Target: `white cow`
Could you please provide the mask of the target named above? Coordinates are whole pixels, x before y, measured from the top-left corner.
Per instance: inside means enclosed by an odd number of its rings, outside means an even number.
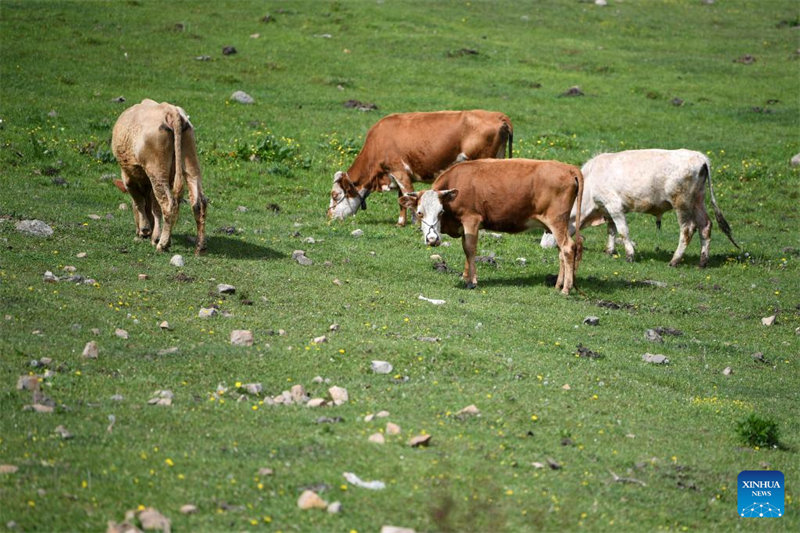
[[[634,259],[634,246],[630,238],[624,213],[639,212],[655,215],[659,229],[663,212],[675,209],[680,227],[679,244],[669,264],[674,267],[679,263],[695,231],[699,230],[701,242],[700,267],[705,267],[708,261],[711,228],[712,224],[705,207],[705,185],[708,185],[716,219],[720,227],[733,244],[738,247],[731,234],[731,230],[716,202],[711,181],[710,163],[707,157],[701,153],[684,149],[676,150],[646,149],[601,154],[588,161],[581,169],[585,179],[581,213],[581,227],[601,224],[606,220],[608,227],[607,253],[614,254],[617,233],[623,241],[628,262]],[[552,236],[546,233],[542,238],[542,247],[549,247]],[[573,206],[570,225],[574,226],[576,208]]]

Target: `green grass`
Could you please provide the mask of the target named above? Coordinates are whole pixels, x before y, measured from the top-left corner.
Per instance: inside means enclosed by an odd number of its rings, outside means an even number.
[[[16,465],[17,473],[0,474],[0,524],[16,523],[21,530],[99,530],[141,505],[160,509],[178,531],[377,531],[384,523],[432,531],[794,530],[798,529],[800,344],[800,240],[797,233],[800,173],[788,164],[800,145],[798,5],[791,1],[612,1],[605,9],[580,1],[500,2],[170,2],[5,1],[0,4],[0,428],[0,464]],[[333,173],[350,165],[372,123],[392,111],[482,108],[505,111],[515,124],[515,155],[581,164],[600,151],[651,147],[696,149],[711,157],[716,196],[743,249],[737,251],[714,227],[709,268],[700,271],[697,239],[677,269],[666,266],[677,243],[676,217],[667,214],[660,235],[651,216],[629,216],[637,262],[604,256],[605,230],[588,228],[576,293],[564,299],[545,280],[558,271],[555,251],[538,248],[538,235],[483,236],[478,249],[497,256],[497,267],[480,262],[478,290],[461,288],[462,247],[426,249],[414,228],[396,228],[396,195],[372,195],[369,210],[341,223],[327,224],[324,217]],[[170,253],[158,255],[148,243],[135,242],[131,212],[117,209],[128,201],[109,181],[119,173],[109,149],[111,127],[123,109],[147,97],[184,106],[196,128],[205,191],[209,198],[207,255],[192,257],[194,222],[185,205]],[[780,469],[786,477],[786,516],[775,521],[741,520],[736,515],[736,477],[741,470]],[[331,384],[348,388],[350,402],[334,408],[272,407],[235,393],[236,383],[260,382],[270,397],[301,383],[312,396],[324,396]],[[32,394],[14,386],[44,356],[53,360],[42,391],[55,402],[54,414],[27,412]],[[738,427],[752,415],[778,424],[778,448],[744,448]],[[296,509],[301,487],[324,485],[321,497],[344,504],[340,515]],[[381,446],[367,441],[388,419],[362,420],[383,408],[403,430]],[[19,219],[44,219],[56,232],[47,240],[23,236],[13,228]],[[42,282],[45,270],[60,276],[69,264],[96,285]],[[644,340],[644,330],[661,326],[683,331],[658,345]],[[343,471],[388,484],[375,492],[347,484]],[[254,347],[230,346],[233,329],[253,330]],[[377,103],[379,111],[363,113],[342,106],[349,98]],[[161,388],[175,392],[171,408],[146,403]],[[434,436],[429,448],[409,449],[407,439],[424,431]],[[374,375],[368,367],[375,358],[394,364],[391,375]],[[245,90],[257,100],[249,107],[229,101],[234,90]],[[211,304],[230,314],[203,321],[197,311]],[[670,365],[648,365],[640,360],[645,352],[665,354]],[[302,268],[290,258],[293,250],[304,249],[315,264]],[[90,339],[100,346],[97,361],[80,357]],[[453,273],[433,270],[431,253],[441,254]],[[579,343],[604,357],[592,361],[575,355]],[[482,415],[463,419],[455,413],[474,402]],[[236,295],[217,296],[216,283],[235,284]],[[187,257],[181,270],[168,265],[173,252]],[[438,307],[417,299],[420,294],[448,302]],[[559,97],[576,84],[586,96]],[[186,502],[199,506],[192,516],[178,512]],[[75,436],[65,441],[54,429],[61,424]],[[343,418],[338,424],[315,423],[320,416]],[[582,324],[589,314],[601,318],[596,328]],[[535,468],[550,457],[561,469]],[[775,314],[775,326],[761,326],[760,318]],[[748,65],[735,61],[747,53],[757,60]],[[614,482],[614,475],[643,482]]]

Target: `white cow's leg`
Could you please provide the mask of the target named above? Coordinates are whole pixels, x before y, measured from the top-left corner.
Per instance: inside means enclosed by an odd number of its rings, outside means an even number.
[[[623,241],[626,254],[626,260],[629,262],[633,262],[634,258],[634,247],[629,235],[629,231],[624,213],[621,209],[609,213],[617,232]],[[611,226],[609,222],[609,247],[613,247],[613,238],[610,230]]]
[[[165,251],[169,248],[172,229],[177,220],[178,210],[179,204],[178,199],[173,197],[169,184],[169,175],[170,167],[164,168],[160,165],[153,165],[148,171],[153,187],[153,193],[155,197],[153,208],[154,215],[159,208],[163,218],[163,228],[161,228],[160,235],[156,244],[156,250],[160,252]]]
[[[398,197],[400,197],[407,193],[413,192],[413,187],[412,180],[406,172],[398,172],[393,175],[399,186],[398,193]],[[401,205],[397,225],[400,227],[405,226],[407,219],[407,209]]]
[[[680,229],[679,238],[679,243],[669,264],[669,266],[674,267],[681,261],[686,249],[690,242],[696,229],[696,224],[691,213],[678,209],[676,209]]]

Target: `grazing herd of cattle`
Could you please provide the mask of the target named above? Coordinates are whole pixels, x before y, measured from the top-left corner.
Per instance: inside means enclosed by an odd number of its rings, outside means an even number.
[[[425,245],[439,246],[442,233],[461,238],[466,259],[463,278],[469,289],[477,285],[475,259],[479,229],[515,233],[539,227],[546,230],[541,244],[559,247],[559,271],[556,287],[567,295],[573,287],[582,252],[581,227],[608,223],[607,253],[614,253],[617,234],[623,241],[628,262],[635,256],[624,213],[639,212],[655,215],[659,229],[663,212],[675,209],[680,227],[679,243],[669,265],[677,266],[695,232],[699,230],[701,243],[700,267],[707,266],[712,223],[705,208],[705,186],[709,188],[716,220],[727,237],[738,247],[714,197],[709,160],[703,153],[687,150],[637,150],[599,154],[581,168],[556,161],[512,159],[513,126],[504,113],[477,110],[395,114],[382,118],[368,131],[364,146],[348,170],[335,172],[327,218],[342,219],[366,208],[367,198],[371,192],[397,189],[400,208],[398,226],[405,226],[408,208],[420,223]],[[122,179],[115,182],[120,189],[131,194],[137,237],[150,239],[159,252],[168,248],[184,185],[188,186],[191,205],[197,226],[196,254],[205,250],[205,219],[207,202],[202,190],[193,129],[183,108],[146,99],[124,111],[113,128],[112,149],[121,167]],[[414,193],[413,182],[433,182],[430,190]]]

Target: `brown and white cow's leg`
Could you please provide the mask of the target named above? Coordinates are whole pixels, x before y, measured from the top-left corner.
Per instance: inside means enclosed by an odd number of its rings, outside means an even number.
[[[398,197],[400,197],[407,193],[413,192],[413,185],[410,176],[405,172],[397,172],[392,174],[392,176],[398,185]],[[405,226],[407,219],[407,209],[401,205],[397,225],[400,227]]]
[[[570,236],[565,227],[559,228],[550,228],[556,240],[559,250],[559,272],[556,284],[556,289],[561,289],[562,294],[568,294],[574,285],[574,270],[577,247],[575,242]]]
[[[467,289],[474,289],[477,285],[477,274],[475,262],[480,224],[480,220],[462,220],[463,230],[462,243],[462,247],[465,254],[465,267],[463,277]]]
[[[674,267],[681,261],[686,249],[690,243],[696,228],[696,223],[692,212],[681,208],[675,207],[680,229],[679,236],[679,242],[672,258],[669,263],[669,266]],[[710,235],[710,227],[709,232]]]

